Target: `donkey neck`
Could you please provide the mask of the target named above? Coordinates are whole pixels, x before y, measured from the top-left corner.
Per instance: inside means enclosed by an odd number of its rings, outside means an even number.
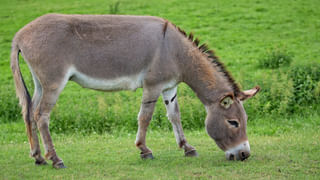
[[[184,58],[185,64],[183,69],[183,73],[182,80],[189,86],[190,86],[197,95],[204,105],[209,105],[217,100],[225,93],[233,92],[232,88],[228,80],[219,70],[214,64],[212,64],[206,55],[199,51],[199,49],[191,44],[187,50],[186,54]]]

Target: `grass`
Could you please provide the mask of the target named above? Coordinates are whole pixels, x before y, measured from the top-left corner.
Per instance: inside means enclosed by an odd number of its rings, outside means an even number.
[[[165,132],[153,131],[149,132],[147,140],[149,146],[153,151],[155,159],[146,161],[140,159],[139,152],[134,145],[135,134],[129,133],[107,134],[98,135],[94,134],[89,135],[73,134],[52,134],[57,151],[69,168],[57,171],[49,165],[38,167],[33,164],[33,160],[28,157],[29,149],[22,122],[1,126],[0,130],[6,134],[0,134],[0,179],[53,179],[253,179],[319,179],[320,175],[319,167],[320,159],[319,150],[320,146],[318,129],[313,126],[304,126],[297,128],[290,128],[272,135],[266,135],[256,133],[249,124],[249,136],[252,154],[248,160],[241,162],[232,162],[225,160],[223,153],[206,134],[204,130],[198,131],[187,131],[186,136],[190,144],[194,145],[198,151],[200,157],[194,158],[183,158],[183,151],[178,149],[172,132]],[[316,121],[320,121],[320,117],[314,117]],[[266,128],[268,123],[260,125]]]
[[[320,63],[320,13],[318,9],[320,1],[316,0],[277,1],[221,0],[213,1],[207,0],[193,1],[187,0],[149,1],[141,0],[134,1],[126,0],[91,0],[64,1],[60,0],[45,1],[35,0],[1,0],[0,15],[0,179],[151,179],[287,179],[319,179],[320,168],[319,137],[320,120],[319,116],[320,108],[319,104],[305,104],[300,112],[290,115],[283,113],[292,94],[289,85],[295,84],[287,78],[291,67],[297,67],[311,62]],[[52,113],[50,127],[57,151],[69,168],[57,171],[49,166],[35,167],[32,159],[28,158],[28,145],[14,89],[9,60],[11,41],[15,33],[27,23],[44,14],[51,12],[73,14],[126,14],[159,16],[169,20],[188,32],[192,32],[214,50],[245,90],[258,84],[263,86],[259,95],[245,104],[249,116],[248,133],[253,155],[245,162],[230,162],[225,160],[223,153],[205,133],[204,128],[205,109],[190,88],[183,84],[179,85],[178,99],[180,103],[182,121],[188,141],[196,147],[200,155],[198,158],[184,158],[182,151],[178,149],[171,131],[171,126],[165,115],[165,108],[160,99],[155,111],[147,140],[157,159],[150,161],[142,161],[134,144],[138,113],[141,99],[142,91],[106,93],[83,89],[74,83],[69,83],[61,95]],[[291,66],[285,65],[275,69],[259,68],[258,60],[270,50],[283,46],[292,58]],[[31,92],[33,87],[30,74],[24,61],[20,61],[21,67],[28,86]],[[320,82],[316,82],[317,91],[309,93],[311,98],[318,99]],[[272,95],[269,99],[262,99],[268,95]],[[304,97],[306,93],[302,92],[299,96]],[[309,78],[308,83],[314,82]],[[276,100],[278,104],[271,103]]]

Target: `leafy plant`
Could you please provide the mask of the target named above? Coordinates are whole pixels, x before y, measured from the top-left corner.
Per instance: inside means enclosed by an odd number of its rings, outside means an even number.
[[[289,72],[289,77],[292,79],[294,92],[293,90],[294,97],[293,97],[290,105],[296,109],[301,107],[302,106],[309,106],[316,103],[319,104],[320,102],[319,92],[320,76],[320,63],[312,62],[311,63],[303,64],[298,64],[292,67],[291,68]]]
[[[282,115],[284,116],[288,114],[286,109],[289,109],[290,104],[289,103],[293,96],[293,91],[292,82],[284,72],[275,71],[270,74],[265,75],[258,83],[261,87],[261,91],[256,97],[251,99],[244,104],[248,107],[246,109],[249,116],[254,117],[258,116],[275,115]]]
[[[109,14],[118,14],[119,10],[119,7],[120,3],[118,0],[116,3],[112,4],[109,5]]]
[[[284,66],[289,66],[292,61],[292,59],[293,55],[284,48],[275,48],[271,49],[264,54],[263,54],[259,60],[259,66],[263,68],[269,68],[273,69],[278,68]]]
[[[270,74],[266,74],[256,83],[260,85],[262,90],[257,96],[246,103],[247,108],[246,109],[249,116],[253,117],[258,116],[279,115],[286,116],[290,115],[294,113],[307,114],[317,109],[317,105],[320,104],[320,64],[315,62],[303,64],[297,64],[284,71],[273,70]]]

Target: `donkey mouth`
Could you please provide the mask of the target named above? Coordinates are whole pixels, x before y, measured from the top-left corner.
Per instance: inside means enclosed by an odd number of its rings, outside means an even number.
[[[228,160],[240,160],[242,161],[246,159],[250,156],[250,146],[248,141],[245,141],[236,146],[227,150],[225,153],[227,161]]]

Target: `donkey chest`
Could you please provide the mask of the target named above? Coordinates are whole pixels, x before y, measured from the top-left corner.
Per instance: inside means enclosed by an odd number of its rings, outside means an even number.
[[[128,75],[124,75],[119,77],[113,78],[99,78],[90,76],[78,71],[74,68],[70,68],[70,74],[72,74],[71,78],[70,79],[85,88],[95,89],[97,90],[108,91],[129,90],[136,90],[137,88],[141,88],[143,85],[143,81],[145,77],[145,73],[146,72],[142,71],[136,74]]]

